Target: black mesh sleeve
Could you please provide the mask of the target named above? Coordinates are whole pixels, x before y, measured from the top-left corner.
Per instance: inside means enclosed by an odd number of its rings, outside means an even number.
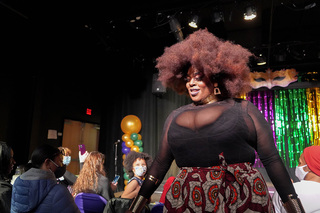
[[[289,194],[296,194],[295,190],[292,183],[289,175],[278,153],[276,146],[275,146],[271,127],[262,114],[254,104],[248,102],[248,113],[251,118],[253,122],[257,137],[257,152],[272,182],[279,194],[283,202],[287,202]]]
[[[174,159],[167,140],[167,136],[168,130],[172,120],[174,112],[168,116],[168,117],[164,125],[164,126],[161,138],[161,142],[159,150],[156,156],[150,169],[149,170],[145,180],[139,192],[139,195],[141,195],[146,198],[149,198],[157,188],[159,186],[170,167]],[[155,182],[148,179],[148,175],[151,175],[157,179],[158,179],[158,183],[156,185]]]

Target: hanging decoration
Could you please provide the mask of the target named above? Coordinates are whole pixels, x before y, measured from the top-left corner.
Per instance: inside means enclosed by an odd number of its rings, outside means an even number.
[[[249,93],[246,95],[246,99],[252,102],[260,111],[264,116],[265,118],[269,123],[273,132],[273,137],[275,141],[276,141],[274,122],[274,115],[273,96],[273,91],[269,90],[265,90],[267,91],[253,91]],[[256,154],[256,158],[254,166],[257,167],[263,167],[262,163],[261,162],[257,153]]]
[[[141,129],[141,122],[139,118],[137,116],[133,115],[127,115],[122,119],[121,124],[121,129],[124,134],[122,136],[122,150],[123,156],[122,154],[122,159],[125,160],[127,154],[131,151],[139,152],[143,152],[143,146],[142,137],[139,133]],[[123,174],[125,187],[126,187],[127,183],[128,183],[129,177],[125,171],[124,172],[124,176]]]
[[[278,150],[281,157],[286,165],[291,168],[296,167],[298,163],[299,158],[302,153],[304,148],[311,145],[311,141],[309,124],[308,115],[308,109],[305,89],[291,89],[289,90],[275,90],[275,112],[276,120],[275,124],[277,144]]]
[[[260,91],[253,91],[247,94],[243,94],[241,98],[251,101],[261,112],[269,123],[273,131],[273,137],[280,156],[287,167],[293,168],[297,166],[299,158],[305,147],[313,145],[320,145],[320,88],[309,88],[307,89],[270,90]],[[255,167],[261,167],[263,166],[256,152]]]
[[[257,89],[257,88],[266,87],[269,89],[276,86],[285,87],[289,85],[289,84],[298,80],[298,72],[294,69],[284,69],[276,71],[272,71],[271,69],[268,69],[264,72],[251,72],[250,75],[250,81],[252,88]]]
[[[312,145],[320,145],[320,119],[320,88],[308,88],[307,90],[306,88],[306,93],[308,109],[309,123],[310,133],[311,137]]]

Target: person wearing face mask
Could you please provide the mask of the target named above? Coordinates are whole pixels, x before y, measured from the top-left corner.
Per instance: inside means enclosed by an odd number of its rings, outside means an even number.
[[[320,146],[312,146],[305,148],[299,159],[299,163],[295,170],[295,174],[300,181],[293,184],[296,191],[304,207],[306,213],[320,213],[320,153]],[[284,208],[281,200],[279,196],[278,192],[275,192],[272,198],[276,213],[284,213],[286,212]]]
[[[148,169],[151,165],[152,163],[152,159],[150,155],[146,153],[141,153],[133,151],[131,151],[126,157],[124,161],[124,167],[130,179],[123,193],[120,198],[123,198],[132,199],[136,197],[143,183],[145,176],[146,173]]]
[[[69,191],[71,190],[71,186],[75,183],[77,178],[73,173],[69,172],[66,168],[71,162],[71,151],[69,148],[65,147],[58,147],[58,148],[63,156],[63,166],[65,170],[65,172],[61,177],[57,179],[58,183],[63,185],[67,187],[69,190]],[[61,172],[63,172],[62,170]]]
[[[11,203],[11,213],[26,212],[66,213],[76,213],[80,212],[74,201],[74,200],[67,188],[60,184],[57,184],[57,178],[61,177],[65,172],[63,164],[63,157],[58,148],[45,144],[36,148],[31,155],[31,161],[32,167],[27,171],[18,177],[14,183],[13,187]]]

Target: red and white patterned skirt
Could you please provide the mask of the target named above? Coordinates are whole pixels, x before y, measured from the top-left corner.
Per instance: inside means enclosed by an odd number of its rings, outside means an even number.
[[[164,212],[173,212],[177,213],[182,212],[228,212],[232,213],[257,212],[274,212],[272,202],[265,182],[260,172],[252,167],[250,163],[240,163],[228,165],[226,163],[222,152],[219,156],[220,162],[220,166],[206,167],[182,167],[180,172],[175,179],[166,195]]]

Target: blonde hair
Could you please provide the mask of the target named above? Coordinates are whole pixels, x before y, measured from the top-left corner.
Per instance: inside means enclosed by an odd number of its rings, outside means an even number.
[[[86,159],[85,158],[84,164],[77,179],[72,188],[72,192],[74,196],[75,195],[82,192],[93,193],[98,193],[98,187],[99,175],[106,176],[106,173],[104,167],[105,155],[97,151],[92,151],[94,152],[90,152]]]
[[[71,150],[69,148],[65,147],[58,147],[58,148],[60,151],[62,155],[67,156],[71,156]]]

